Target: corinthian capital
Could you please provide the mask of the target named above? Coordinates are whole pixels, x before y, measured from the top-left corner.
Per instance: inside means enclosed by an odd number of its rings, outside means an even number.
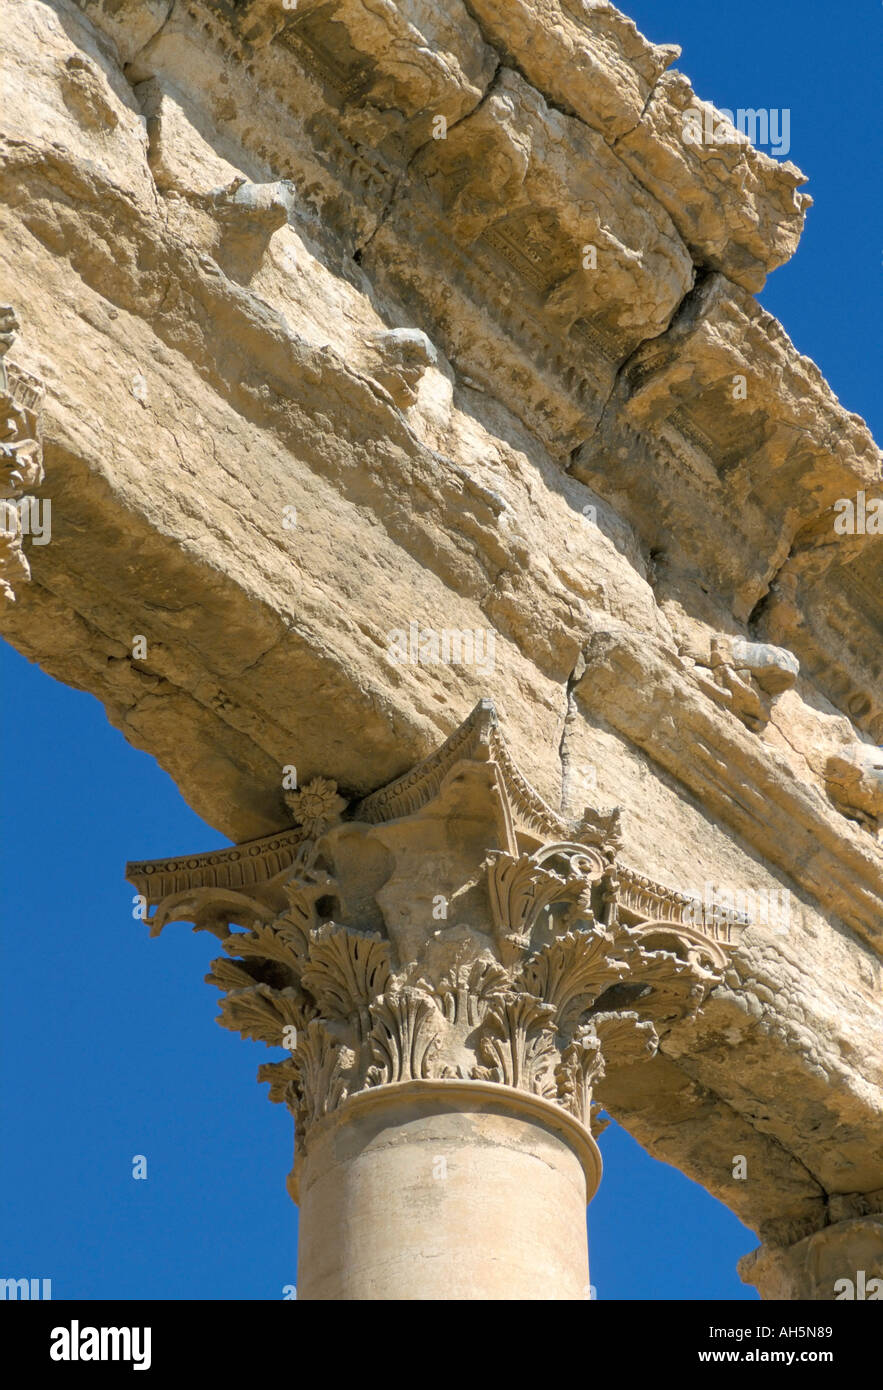
[[[416,1083],[516,1090],[565,1112],[586,1129],[592,1125],[592,1089],[610,1064],[624,1065],[653,1054],[664,1031],[700,1006],[726,965],[725,944],[716,924],[697,930],[691,900],[617,864],[616,819],[587,809],[577,826],[567,824],[535,793],[511,761],[490,702],[483,702],[440,750],[397,781],[349,807],[329,781],[320,778],[288,802],[302,826],[228,851],[162,863],[129,865],[128,876],[153,907],[153,929],[182,917],[220,936],[227,956],[214,962],[208,980],[224,991],[220,1023],[290,1054],[259,1069],[274,1100],[287,1102],[295,1117],[299,1153],[315,1124],[361,1092]]]

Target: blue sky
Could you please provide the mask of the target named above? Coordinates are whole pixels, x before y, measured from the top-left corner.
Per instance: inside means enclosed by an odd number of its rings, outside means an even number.
[[[799,351],[816,360],[844,406],[864,417],[879,441],[881,436],[879,331],[883,229],[881,225],[881,147],[879,114],[883,7],[878,0],[850,0],[845,6],[817,0],[740,0],[734,5],[685,0],[632,0],[621,7],[653,43],[678,43],[683,51],[675,66],[689,77],[698,96],[726,109],[761,108],[790,111],[790,159],[810,178],[804,188],[814,199],[798,250],[792,260],[772,273],[758,299],[784,325]]]
[[[186,807],[171,780],[151,758],[130,748],[92,697],[62,687],[0,643],[0,710],[5,731],[0,809],[3,945],[0,997],[2,1168],[0,1276],[51,1278],[55,1298],[279,1298],[296,1273],[296,1213],[283,1184],[293,1156],[291,1121],[254,1080],[258,1063],[279,1055],[215,1026],[217,992],[202,981],[218,943],[177,924],[154,942],[131,914],[133,889],[123,879],[125,861],[220,847],[225,841]],[[847,12],[818,0],[745,0],[737,7],[673,0],[638,0],[626,8],[649,38],[683,45],[680,66],[702,97],[724,106],[791,110],[791,158],[805,170],[815,201],[797,258],[773,275],[760,299],[784,324],[800,350],[815,358],[845,405],[865,417],[880,436],[877,408],[880,237],[875,76],[879,69],[880,5],[853,3]],[[676,1171],[652,1159],[613,1125],[601,1139],[607,1173],[590,1212],[592,1278],[600,1299],[754,1299],[735,1274],[735,1261],[757,1241],[724,1207]],[[147,1156],[147,1181],[132,1179],[134,1156]]]

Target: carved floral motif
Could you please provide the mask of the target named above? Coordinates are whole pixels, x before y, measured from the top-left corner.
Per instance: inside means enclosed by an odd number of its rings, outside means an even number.
[[[525,992],[506,996],[500,1004],[490,1009],[481,1030],[478,1046],[479,1055],[487,1065],[480,1065],[473,1069],[474,1078],[489,1080],[520,1088],[551,1098],[556,1094],[554,1071],[559,1058],[554,1041],[555,1009]]]
[[[416,988],[406,986],[395,992],[391,991],[377,1000],[372,1010],[374,1026],[368,1040],[374,1061],[367,1074],[368,1084],[373,1086],[408,1080],[425,1079],[435,1075],[434,1060],[441,1044],[438,1010],[427,994]]]
[[[347,803],[345,799],[338,795],[336,782],[325,778],[315,778],[300,790],[287,793],[285,799],[296,823],[302,826],[308,835],[317,836],[338,820]]]

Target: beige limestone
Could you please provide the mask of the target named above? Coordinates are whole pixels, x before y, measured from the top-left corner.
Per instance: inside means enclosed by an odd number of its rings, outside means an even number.
[[[478,1084],[413,1082],[367,1097],[367,1104],[350,1102],[310,1140],[299,1187],[298,1300],[438,1300],[533,1301],[586,1300],[591,1296],[584,1211],[590,1196],[582,1160],[592,1153],[583,1139],[579,1153],[568,1135],[546,1120],[540,1105],[530,1108],[519,1093],[506,1098],[485,1094]],[[598,1180],[600,1160],[591,1175]]]
[[[2,633],[54,676],[97,695],[130,741],[156,755],[198,812],[237,843],[292,834],[282,769],[296,764],[300,787],[328,778],[355,804],[426,759],[484,697],[494,699],[515,760],[546,803],[572,824],[589,803],[601,819],[621,807],[618,850],[636,903],[642,878],[688,895],[754,896],[753,912],[698,1016],[673,1022],[652,1058],[608,1066],[597,1095],[643,1144],[725,1200],[777,1255],[848,1219],[879,1215],[883,1188],[882,881],[878,763],[883,731],[880,536],[834,530],[838,499],[881,496],[880,456],[867,430],[751,295],[795,248],[807,204],[798,172],[736,141],[711,155],[680,140],[682,114],[694,99],[668,48],[652,46],[611,5],[308,1],[290,15],[264,0],[228,7],[188,0],[6,0],[0,62],[0,299],[13,305],[21,329],[4,351],[8,379],[34,423],[14,436],[40,445],[45,475],[32,494],[53,504],[50,544],[17,535]],[[391,658],[391,633],[417,629],[494,637],[494,660],[426,663]],[[759,909],[786,893],[787,922]],[[748,1155],[749,1179],[733,1180],[733,1154]],[[586,244],[598,252],[598,280],[582,260]]]
[[[764,1298],[780,1300],[841,1301],[883,1301],[883,1221],[874,1217],[839,1221],[786,1249],[762,1248],[743,1259],[739,1264],[743,1280],[756,1285]]]
[[[4,362],[5,355],[13,345],[19,325],[11,305],[0,304],[0,602],[8,604],[15,601],[15,586],[30,579],[30,570],[23,548],[23,532],[31,533],[30,507],[35,501],[32,491],[43,481],[42,453],[40,440],[39,409],[42,398],[42,386],[39,380]]]
[[[792,163],[776,163],[734,130],[729,144],[708,148],[683,141],[683,111],[693,108],[705,113],[710,104],[699,101],[683,73],[666,71],[681,53],[676,45],[653,46],[637,30],[633,22],[604,0],[587,5],[575,0],[470,0],[471,8],[506,61],[514,62],[534,85],[603,136],[621,162],[668,213],[696,260],[725,273],[732,281],[753,291],[762,289],[766,273],[793,255],[811,198],[795,191],[807,180]],[[711,107],[716,126],[724,119]]]

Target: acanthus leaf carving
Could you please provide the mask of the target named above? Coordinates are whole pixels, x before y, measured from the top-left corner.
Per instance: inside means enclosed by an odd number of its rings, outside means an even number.
[[[230,956],[251,957],[274,961],[286,967],[291,974],[293,982],[297,980],[303,965],[305,943],[300,933],[290,928],[284,921],[277,919],[275,923],[260,923],[247,933],[231,933],[221,942]]]
[[[498,942],[503,950],[504,959],[516,958],[530,947],[532,936],[549,908],[558,903],[567,903],[571,907],[565,920],[568,925],[576,921],[594,923],[591,895],[592,884],[601,878],[606,866],[603,856],[596,850],[571,842],[555,842],[530,855],[524,854],[517,857],[504,851],[491,851],[485,862],[489,899]]]
[[[132,880],[156,908],[155,924],[186,916],[219,935],[232,960],[214,961],[208,981],[228,992],[221,1005],[221,1024],[273,1046],[286,1046],[290,1025],[298,1031],[292,1056],[261,1069],[275,1100],[285,1099],[298,1115],[298,1144],[307,1126],[359,1091],[402,1082],[481,1080],[521,1089],[566,1109],[589,1127],[597,1108],[591,1093],[607,1065],[629,1065],[655,1050],[659,1033],[696,1009],[719,980],[727,958],[723,934],[689,914],[690,899],[618,865],[610,842],[589,826],[586,843],[535,795],[510,761],[491,708],[484,703],[456,735],[421,767],[360,803],[347,823],[324,832],[326,815],[340,819],[337,792],[323,785],[299,809],[318,839],[290,830],[205,856],[130,865]],[[414,955],[398,959],[386,914],[406,899],[410,874],[415,882]],[[443,929],[428,919],[436,865],[455,919]],[[445,837],[445,824],[465,808],[483,833]],[[405,891],[389,897],[390,875]]]
[[[279,1062],[263,1063],[258,1067],[258,1082],[269,1083],[268,1097],[271,1102],[289,1104],[294,1110],[295,1102],[295,1090],[299,1076],[299,1072],[292,1056]]]
[[[205,977],[205,982],[225,991],[251,988],[254,984],[258,983],[247,965],[221,957],[211,962],[211,970]]]
[[[285,918],[292,930],[298,932],[306,944],[309,940],[310,931],[318,924],[318,916],[314,904],[314,898],[297,879],[293,879],[283,884],[283,891],[289,903]]]
[[[491,1003],[498,1001],[510,986],[510,977],[502,967],[485,957],[473,957],[455,961],[432,990],[448,1023],[471,1028],[481,1023]]]
[[[666,952],[675,956],[707,977],[718,977],[725,970],[727,963],[726,953],[718,941],[682,923],[650,921],[633,928],[631,934],[643,954]]]
[[[357,933],[333,923],[328,923],[312,932],[308,961],[302,975],[302,984],[313,995],[322,1011],[342,1020],[358,1019],[362,1038],[366,1036],[370,1026],[370,1005],[386,990],[391,974],[389,943],[375,934]]]
[[[356,1062],[356,1054],[332,1034],[322,1019],[313,1019],[299,1037],[288,1068],[286,1061],[278,1065],[292,1076],[290,1089],[286,1089],[285,1099],[293,1105],[298,1142],[301,1142],[308,1127],[318,1119],[334,1110],[347,1096],[349,1089],[349,1076]],[[268,1078],[272,1084],[277,1074]]]
[[[367,1071],[367,1085],[376,1086],[394,1082],[429,1078],[433,1073],[433,1064],[441,1044],[442,1016],[435,1003],[424,991],[410,985],[389,993],[376,1000],[371,1010],[373,1025],[368,1041],[374,1061]]]
[[[520,985],[554,1007],[558,1030],[566,1034],[573,1030],[580,1017],[607,989],[623,980],[629,973],[628,961],[617,959],[613,954],[619,944],[608,931],[596,927],[590,932],[572,931],[545,946],[521,966],[517,978]]]
[[[472,1069],[475,1079],[490,1080],[548,1097],[556,1096],[557,1090],[554,1073],[559,1057],[554,1041],[555,1008],[527,994],[514,994],[505,997],[488,1010],[479,1036],[478,1051],[484,1064]]]
[[[604,1062],[599,1039],[590,1027],[585,1026],[580,1029],[562,1053],[560,1062],[554,1071],[559,1102],[572,1112],[587,1128],[591,1125],[593,1102],[593,1087],[604,1071]]]
[[[221,1025],[239,1033],[245,1038],[264,1042],[269,1046],[282,1046],[286,1026],[292,1025],[300,1031],[306,1025],[311,1013],[311,1006],[300,990],[293,987],[277,990],[263,983],[229,992],[221,1002],[219,1020]]]
[[[151,936],[158,936],[166,925],[175,921],[193,921],[193,931],[207,931],[222,941],[229,935],[232,924],[254,928],[262,922],[270,922],[275,915],[272,907],[251,894],[227,888],[199,887],[172,894],[163,899],[152,917],[148,918]]]
[[[560,893],[564,885],[559,876],[537,866],[531,857],[525,854],[517,858],[505,852],[499,851],[489,855],[486,863],[489,898],[498,942],[506,942],[521,950],[527,949],[533,928],[541,913]]]
[[[645,949],[638,931],[629,933],[636,948],[630,962],[632,969],[631,976],[644,986],[644,991],[633,999],[632,1006],[641,1017],[648,1018],[659,1028],[691,1017],[700,1008],[712,988],[720,983],[721,975],[685,948],[684,957],[669,949]]]
[[[629,1065],[654,1055],[658,1046],[658,1036],[652,1023],[641,1019],[633,1010],[616,1013],[599,1013],[576,1029],[570,1042],[563,1050],[560,1063],[555,1072],[559,1101],[597,1135],[607,1124],[598,1124],[597,1115],[602,1107],[593,1101],[594,1088],[603,1078],[611,1065]]]
[[[660,1040],[654,1024],[649,1019],[643,1019],[633,1009],[620,1012],[599,1013],[592,1016],[589,1027],[599,1042],[603,1059],[603,1070],[598,1079],[612,1066],[632,1065],[655,1055]]]

